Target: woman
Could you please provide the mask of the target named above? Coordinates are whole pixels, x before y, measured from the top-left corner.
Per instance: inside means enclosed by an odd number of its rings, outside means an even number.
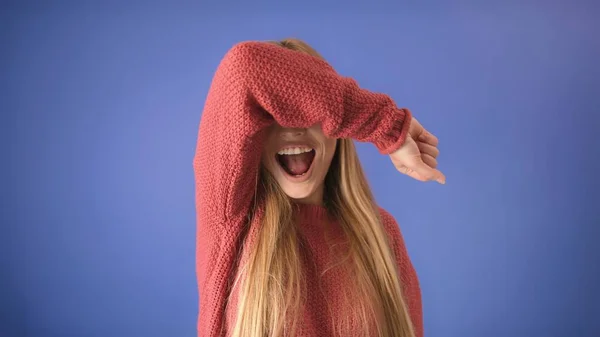
[[[424,130],[407,109],[399,109],[388,96],[359,88],[354,80],[340,76],[313,48],[299,40],[290,39],[279,42],[241,42],[228,51],[219,65],[209,90],[201,120],[194,163],[197,213],[197,271],[200,296],[198,326],[198,336],[423,336],[421,298],[417,276],[408,256],[399,228],[392,216],[376,205],[358,160],[353,140],[373,143],[382,154],[388,154],[399,171],[422,181],[435,180],[444,184],[444,176],[436,168],[437,138]]]

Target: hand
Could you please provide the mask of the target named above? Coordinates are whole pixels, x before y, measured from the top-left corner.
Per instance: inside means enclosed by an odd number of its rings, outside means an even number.
[[[399,149],[389,155],[398,171],[420,181],[436,181],[441,184],[445,184],[445,177],[440,171],[436,169],[437,163],[436,159],[439,154],[439,150],[437,149],[438,141],[437,137],[425,130],[417,120],[413,117],[410,124],[408,134],[404,143]]]

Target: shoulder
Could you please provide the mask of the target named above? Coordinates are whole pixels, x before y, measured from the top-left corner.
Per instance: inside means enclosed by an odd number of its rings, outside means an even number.
[[[379,206],[378,207],[378,208],[381,220],[383,225],[388,232],[398,232],[399,235],[400,233],[400,229],[398,223],[392,214],[385,209]]]
[[[379,208],[383,225],[390,236],[391,243],[397,260],[400,278],[404,293],[405,298],[415,330],[415,336],[423,337],[423,316],[421,288],[416,270],[409,255],[402,236],[400,228],[391,213],[380,207]]]
[[[400,226],[392,214],[382,207],[378,206],[378,208],[382,224],[390,239],[390,242],[396,252],[405,252],[406,250],[405,243]]]
[[[379,212],[382,219],[382,221],[393,222],[395,223],[396,221],[395,219],[387,210],[380,206],[377,206]]]

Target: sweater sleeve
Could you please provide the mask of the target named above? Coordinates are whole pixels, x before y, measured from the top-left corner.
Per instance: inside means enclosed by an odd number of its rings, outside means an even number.
[[[254,191],[266,127],[275,122],[286,127],[309,127],[320,122],[326,135],[333,138],[352,138],[360,141],[373,143],[382,154],[388,154],[400,147],[406,137],[411,116],[409,110],[398,108],[389,96],[364,90],[352,79],[338,75],[326,62],[312,56],[268,43],[251,41],[237,44],[226,53],[215,74],[203,111],[194,165],[201,184],[202,197],[210,199],[210,207],[225,219],[234,219],[247,214],[249,202]]]
[[[227,284],[236,251],[236,244],[249,212],[257,185],[261,154],[263,150],[267,127],[276,122],[285,127],[309,127],[320,122],[325,135],[334,138],[350,138],[374,144],[382,154],[388,154],[401,146],[405,139],[411,116],[409,110],[398,108],[389,96],[361,89],[354,80],[338,75],[328,63],[312,56],[268,43],[248,41],[233,46],[225,55],[218,66],[207,95],[200,123],[194,160],[195,192],[197,220],[196,252],[198,285],[200,294],[199,335],[214,336],[223,318],[222,314]]]
[[[410,259],[405,243],[404,239],[398,224],[392,215],[382,208],[379,209],[382,217],[382,221],[391,241],[393,250],[396,258],[405,298],[410,314],[414,328],[416,337],[423,337],[424,333],[421,291],[417,273]]]

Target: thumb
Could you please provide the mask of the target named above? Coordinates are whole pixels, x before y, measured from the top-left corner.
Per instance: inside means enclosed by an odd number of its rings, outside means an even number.
[[[445,184],[445,175],[440,171],[431,167],[426,164],[419,158],[416,158],[409,169],[416,173],[423,181],[435,181],[441,184]]]

